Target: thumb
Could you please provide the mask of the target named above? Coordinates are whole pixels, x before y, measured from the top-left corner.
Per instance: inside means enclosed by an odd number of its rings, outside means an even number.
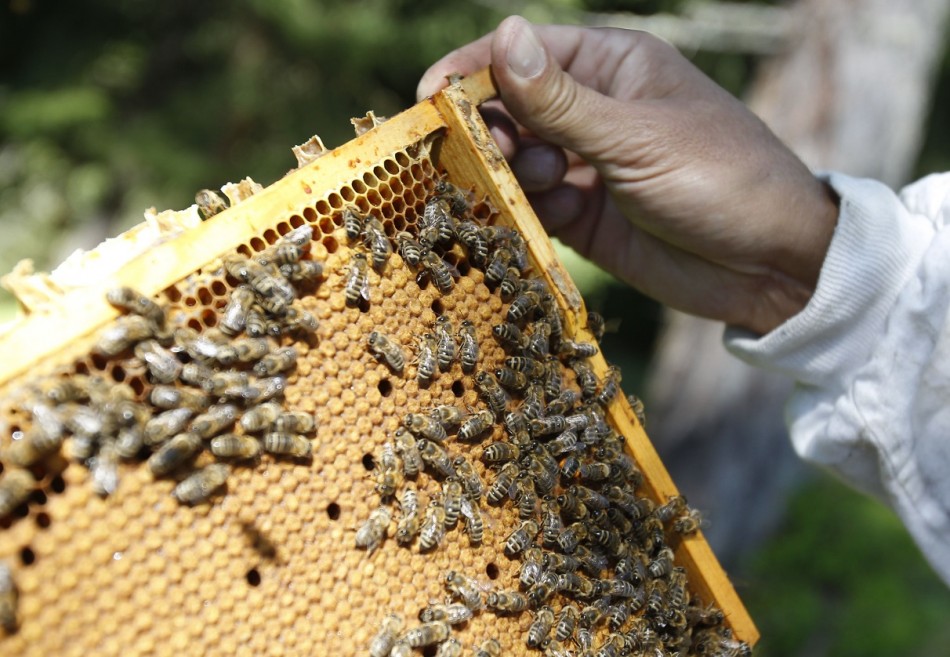
[[[496,31],[491,45],[493,72],[502,101],[515,120],[539,137],[558,146],[575,152],[594,164],[600,161],[616,142],[617,128],[622,108],[621,103],[580,83],[564,70],[532,24],[520,16],[511,16],[501,23]]]

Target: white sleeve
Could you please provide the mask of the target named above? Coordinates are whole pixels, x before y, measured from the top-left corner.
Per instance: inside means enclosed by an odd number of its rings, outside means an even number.
[[[813,297],[801,312],[763,337],[728,327],[724,338],[728,350],[751,364],[786,373],[797,382],[786,410],[792,443],[802,458],[833,469],[857,487],[880,498],[894,508],[936,571],[950,585],[950,314],[950,174],[933,175],[905,188],[899,196],[880,183],[832,173],[821,175],[841,197],[839,221]]]

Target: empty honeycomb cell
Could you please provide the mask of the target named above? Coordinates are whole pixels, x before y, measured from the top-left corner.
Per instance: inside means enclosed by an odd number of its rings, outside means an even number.
[[[331,207],[335,210],[339,210],[345,205],[343,199],[338,193],[334,192],[327,197],[327,201]]]

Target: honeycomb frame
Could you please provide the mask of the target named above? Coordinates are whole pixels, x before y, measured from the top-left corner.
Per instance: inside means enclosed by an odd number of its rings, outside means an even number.
[[[392,231],[421,212],[425,185],[439,168],[458,186],[479,191],[481,219],[514,224],[523,232],[534,268],[546,280],[564,313],[567,334],[590,341],[584,304],[478,113],[477,105],[495,94],[487,71],[458,83],[293,172],[224,212],[155,247],[92,284],[74,289],[34,307],[0,338],[5,360],[0,366],[0,399],[17,399],[29,378],[70,368],[99,368],[87,355],[97,331],[119,313],[105,301],[105,290],[121,283],[172,305],[172,315],[201,328],[214,325],[213,313],[192,312],[199,307],[219,309],[233,283],[219,270],[222,253],[260,251],[297,226],[310,223],[320,235],[313,243],[313,256],[326,264],[326,280],[315,289],[311,306],[322,326],[288,387],[287,402],[298,409],[323,412],[312,463],[266,460],[257,467],[235,470],[224,497],[211,506],[181,507],[167,494],[174,482],[153,480],[144,468],[123,468],[123,482],[116,494],[102,500],[89,491],[87,471],[58,459],[44,465],[28,513],[0,526],[0,558],[14,563],[23,620],[20,632],[0,639],[0,650],[21,654],[174,654],[200,646],[203,654],[306,654],[331,647],[347,655],[363,651],[390,601],[417,608],[441,594],[437,574],[455,562],[474,568],[486,582],[516,577],[516,568],[491,541],[472,551],[459,533],[433,556],[386,546],[370,557],[352,547],[353,528],[371,511],[371,490],[363,463],[398,425],[398,413],[382,414],[368,399],[414,410],[457,399],[474,407],[477,395],[454,378],[424,388],[389,376],[385,367],[366,357],[362,342],[370,325],[406,337],[412,327],[431,325],[438,311],[480,318],[481,344],[494,345],[485,325],[502,311],[499,299],[467,271],[447,299],[425,291],[408,294],[412,273],[394,266],[391,282],[376,276],[371,313],[346,307],[337,283],[348,252],[339,211],[349,203],[378,210]],[[752,645],[759,633],[700,532],[677,541],[676,562],[688,570],[691,591],[722,609],[735,637]],[[622,394],[609,407],[610,418],[645,476],[645,494],[659,503],[677,493],[673,483]],[[465,631],[466,642],[499,635],[507,655],[526,651],[505,625],[526,629],[527,617],[507,619],[481,615]],[[499,538],[512,523],[502,510],[487,510]],[[345,549],[341,560],[316,545],[319,537]],[[600,377],[608,368],[600,353],[590,360]],[[143,373],[109,371],[110,376],[133,381]],[[328,330],[342,313],[355,319],[333,331]],[[267,513],[260,513],[261,498],[274,504]]]

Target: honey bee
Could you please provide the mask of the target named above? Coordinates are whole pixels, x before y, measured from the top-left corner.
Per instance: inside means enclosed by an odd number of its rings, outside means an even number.
[[[458,239],[467,249],[469,258],[474,265],[479,267],[485,264],[488,257],[489,245],[487,240],[483,235],[478,225],[474,222],[470,220],[464,220],[457,223],[456,227],[456,231]]]
[[[553,609],[548,606],[544,606],[535,611],[535,616],[527,632],[526,643],[530,648],[539,648],[548,637],[554,624],[555,616]]]
[[[670,497],[666,503],[655,508],[654,513],[655,517],[665,524],[668,524],[678,517],[687,512],[687,501],[683,496],[675,495]]]
[[[419,611],[419,620],[424,623],[436,621],[443,621],[451,625],[458,625],[466,622],[472,619],[473,615],[473,610],[461,603],[451,603],[447,604],[437,603],[431,603]]]
[[[382,451],[378,461],[380,466],[377,471],[375,491],[382,497],[386,498],[395,494],[396,489],[402,481],[402,468],[396,455],[394,445],[390,442],[385,442],[382,447]]]
[[[196,193],[195,198],[199,214],[203,220],[207,220],[228,208],[228,204],[220,194],[210,189],[201,189]]]
[[[521,287],[521,272],[516,266],[508,266],[499,284],[499,290],[502,301],[509,303],[515,298]]]
[[[211,380],[215,372],[204,364],[192,362],[193,363],[186,363],[182,368],[180,376],[181,381],[190,385],[196,386],[211,392],[212,390]],[[246,385],[246,374],[242,374],[245,378],[244,382]],[[219,389],[223,389],[223,385]]]
[[[454,459],[453,464],[458,477],[463,487],[464,493],[467,498],[476,502],[480,500],[484,487],[483,483],[471,462],[467,460],[464,456],[459,456]]]
[[[459,426],[466,416],[464,411],[458,407],[453,405],[440,405],[432,408],[429,412],[429,417],[437,421],[447,430],[452,427]]]
[[[237,359],[237,351],[220,331],[211,329],[199,334],[196,330],[189,327],[179,327],[174,332],[174,338],[177,348],[184,351],[192,358],[200,362],[209,363],[216,363],[227,366],[233,364]]]
[[[219,325],[223,333],[233,336],[241,333],[247,324],[248,314],[255,300],[254,290],[244,284],[232,291],[228,303],[225,307]]]
[[[463,441],[469,442],[474,441],[493,428],[494,422],[494,414],[489,410],[483,410],[472,414],[461,424],[457,434],[457,439]]]
[[[536,583],[544,571],[543,562],[543,558],[544,552],[538,547],[530,547],[524,551],[523,556],[522,564],[519,570],[519,581],[522,587],[529,588]]]
[[[356,547],[366,549],[368,554],[372,554],[381,544],[388,535],[389,528],[392,518],[392,511],[390,507],[385,505],[381,505],[370,513],[369,517],[357,530],[355,538]]]
[[[645,406],[642,400],[634,394],[629,394],[627,397],[627,401],[642,427],[646,427]]]
[[[427,333],[420,337],[418,342],[417,369],[417,379],[421,384],[425,384],[431,381],[435,373],[437,365],[437,358],[438,342],[432,334]]]
[[[614,633],[608,635],[604,642],[594,657],[619,657],[627,653],[628,651],[625,652],[626,642],[622,634]]]
[[[446,528],[454,527],[457,523],[460,514],[464,491],[461,482],[455,477],[449,477],[443,483],[443,498],[445,522]]]
[[[514,324],[510,322],[505,322],[492,327],[492,332],[496,339],[506,351],[517,351],[521,349],[524,343],[524,337],[520,329]]]
[[[491,289],[499,284],[505,276],[513,255],[509,247],[501,246],[494,251],[485,270],[485,282]]]
[[[278,432],[295,433],[309,433],[314,431],[316,427],[316,422],[315,418],[312,414],[300,411],[287,411],[279,414],[273,423],[273,430]]]
[[[118,465],[119,454],[114,440],[105,440],[101,445],[96,455],[89,460],[88,465],[91,475],[93,491],[98,495],[103,497],[113,494],[117,488],[119,480]]]
[[[505,415],[510,398],[508,394],[502,387],[494,376],[490,372],[480,371],[475,376],[475,385],[480,395],[486,402],[496,418],[501,420]]]
[[[550,324],[546,319],[542,319],[535,322],[533,331],[530,336],[526,341],[524,350],[526,354],[542,365],[549,354],[551,329]],[[545,366],[544,369],[539,371],[538,379],[547,376],[547,369]]]
[[[518,465],[510,459],[501,469],[497,474],[495,479],[489,487],[486,496],[489,502],[496,505],[500,504],[505,500],[509,493],[519,472]]]
[[[521,523],[520,527],[513,531],[506,539],[504,551],[506,556],[513,558],[521,553],[531,545],[538,533],[539,529],[537,522],[530,520],[526,520]]]
[[[570,603],[563,606],[557,617],[556,625],[554,629],[555,639],[563,643],[573,637],[579,617],[579,611],[576,605]]]
[[[440,644],[436,652],[435,657],[459,657],[462,652],[462,643],[457,639],[451,638]]]
[[[561,554],[549,551],[544,553],[543,562],[544,568],[559,574],[573,573],[581,568],[580,560],[574,555]]]
[[[153,446],[164,442],[173,436],[182,432],[186,427],[194,412],[191,408],[183,407],[165,411],[155,416],[146,423],[144,431],[145,445]]]
[[[347,237],[350,241],[357,241],[363,232],[365,222],[365,218],[358,211],[350,207],[346,207],[343,212],[343,221],[344,227]]]
[[[304,254],[303,246],[281,240],[280,242],[268,247],[257,254],[256,259],[257,263],[265,267],[271,268],[275,267],[279,270],[280,266],[297,264]]]
[[[413,652],[413,648],[404,639],[400,638],[395,643],[390,653],[390,657],[410,657]]]
[[[497,614],[517,614],[522,612],[528,608],[528,600],[525,595],[515,591],[494,591],[488,594],[486,602],[486,606]]]
[[[195,417],[192,421],[190,427],[190,431],[202,438],[208,439],[232,425],[237,419],[237,409],[234,405],[228,404],[223,404],[212,406],[209,410]]]
[[[495,370],[495,377],[502,386],[509,390],[517,392],[523,391],[528,386],[528,379],[524,373],[513,370],[507,367],[502,367]]]
[[[381,628],[371,641],[369,647],[370,657],[389,657],[393,647],[404,625],[403,618],[397,614],[389,614],[382,621]]]
[[[463,497],[461,501],[460,510],[461,514],[465,519],[466,531],[469,536],[470,545],[478,545],[482,543],[484,536],[484,523],[479,506],[478,499],[473,500],[469,497]]]
[[[238,397],[246,401],[251,400],[262,402],[268,401],[282,394],[286,387],[286,378],[282,376],[271,376],[257,379],[252,386],[249,386],[243,390],[238,391]]]
[[[517,372],[520,372],[533,379],[539,379],[543,377],[545,373],[543,364],[534,358],[520,356],[506,357],[504,363],[506,367]]]
[[[699,511],[691,508],[682,516],[674,520],[672,526],[674,531],[681,535],[688,535],[696,533],[702,527],[703,521],[703,517]]]
[[[12,513],[16,507],[25,502],[34,489],[36,483],[34,477],[28,470],[17,468],[9,468],[0,480],[0,518],[6,517]]]
[[[312,453],[312,446],[310,441],[304,436],[297,434],[278,432],[271,431],[264,434],[262,439],[263,450],[271,454],[302,459],[309,458]]]
[[[568,554],[572,554],[577,548],[579,543],[587,538],[588,534],[587,526],[581,522],[573,522],[558,534],[557,543],[559,551]]]
[[[427,201],[420,224],[419,235],[419,240],[425,249],[430,250],[438,243],[449,244],[456,238],[455,222],[451,214],[450,206],[443,200],[436,197]]]
[[[246,322],[245,326],[247,335],[253,338],[257,338],[268,334],[268,321],[262,308],[255,302],[248,312],[246,318]]]
[[[126,315],[118,318],[100,333],[93,351],[104,356],[115,356],[125,351],[140,341],[148,339],[154,336],[156,332],[154,324],[149,320],[139,315]]]
[[[606,614],[609,607],[609,599],[599,599],[581,609],[579,621],[580,627],[587,629],[592,629],[597,626],[602,622],[606,620]]]
[[[291,285],[277,271],[254,260],[245,258],[236,254],[224,257],[223,262],[226,271],[236,279],[249,285],[259,295],[258,302],[268,301],[263,305],[268,311],[277,314],[281,314],[296,295]]]
[[[516,501],[518,510],[519,518],[523,520],[527,520],[532,518],[536,515],[536,511],[539,499],[535,484],[529,473],[524,471],[520,471],[510,491],[510,496]]]
[[[584,359],[589,358],[597,354],[599,350],[596,345],[589,343],[572,341],[572,340],[563,339],[558,343],[557,352],[559,356],[565,359]]]
[[[144,446],[144,432],[140,426],[134,425],[130,427],[123,427],[119,431],[115,441],[115,449],[119,456],[124,459],[131,459],[135,457]]]
[[[0,625],[8,635],[16,632],[19,626],[18,613],[18,604],[19,592],[11,571],[6,562],[0,560]]]
[[[259,376],[273,376],[290,369],[295,366],[298,356],[297,350],[293,347],[285,347],[266,355],[254,365],[253,370]]]
[[[539,307],[541,302],[539,295],[535,292],[529,290],[523,292],[512,300],[507,311],[506,316],[507,321],[514,323],[519,323],[530,318]]]
[[[380,222],[373,217],[368,217],[364,232],[364,245],[369,248],[372,258],[372,266],[379,271],[383,269],[388,261],[392,253],[392,246]]]
[[[474,657],[501,657],[501,646],[497,639],[491,638],[484,641],[475,651]]]
[[[248,337],[246,338],[239,338],[232,341],[232,345],[235,349],[238,361],[245,363],[256,361],[269,355],[270,349],[270,344],[267,339],[259,337]]]
[[[510,461],[515,461],[520,458],[521,452],[519,448],[512,443],[497,441],[486,446],[482,452],[481,457],[482,461],[488,464],[495,464],[504,463]]]
[[[702,625],[711,626],[717,626],[722,624],[725,620],[724,613],[719,609],[711,605],[707,607],[702,607],[695,605],[689,605],[686,611],[687,621],[690,626]]]
[[[429,251],[423,257],[422,264],[434,284],[440,293],[444,295],[450,293],[454,286],[454,277],[449,267],[441,257],[435,251]]]
[[[396,342],[384,335],[376,331],[372,331],[367,340],[370,351],[377,360],[384,363],[392,370],[397,373],[402,373],[405,365],[405,356],[402,349]]]
[[[403,464],[403,472],[406,477],[415,477],[423,467],[423,461],[416,444],[416,439],[403,427],[399,427],[394,434],[395,446],[396,452],[401,456]]]
[[[584,400],[592,399],[596,395],[599,384],[598,379],[589,365],[583,361],[577,359],[569,361],[569,366],[574,371],[578,385],[581,389],[581,395]]]
[[[166,410],[181,407],[186,407],[195,411],[202,410],[210,405],[210,400],[204,392],[190,388],[172,386],[168,385],[156,385],[151,390],[148,398],[150,403],[155,407]]]
[[[345,294],[346,304],[351,307],[357,306],[363,301],[370,302],[368,270],[368,261],[365,253],[355,252],[351,257],[348,267],[348,272],[345,285]]]
[[[192,432],[185,432],[176,435],[164,444],[150,456],[147,463],[152,474],[157,477],[169,474],[199,452],[202,447],[202,440],[200,436]]]
[[[410,629],[405,632],[402,637],[411,647],[416,648],[432,645],[446,641],[450,637],[451,627],[448,623],[441,621],[433,621]]]
[[[423,514],[419,504],[417,494],[414,489],[409,488],[404,491],[400,504],[402,515],[398,523],[395,535],[397,542],[401,545],[409,545],[421,531],[423,522]]]
[[[255,438],[250,436],[228,433],[213,438],[210,443],[210,451],[216,456],[220,458],[230,458],[244,460],[249,460],[258,458],[261,452],[261,443]]]
[[[106,297],[108,302],[112,305],[145,318],[160,330],[165,326],[165,313],[161,306],[137,291],[129,287],[118,287],[107,290]]]
[[[562,415],[568,413],[574,406],[578,400],[577,392],[571,389],[565,389],[554,399],[549,402],[547,406],[547,414]]]
[[[606,480],[611,476],[611,468],[609,464],[601,462],[588,462],[580,465],[578,473],[581,480],[586,483],[599,482]]]
[[[446,180],[443,179],[436,182],[434,187],[434,191],[436,195],[447,203],[451,212],[457,216],[462,216],[469,212],[471,208],[471,203],[470,194],[461,190]]]
[[[597,403],[604,407],[608,406],[612,400],[616,397],[620,389],[621,377],[621,372],[619,367],[611,364],[606,374],[601,389],[596,395],[595,400]]]
[[[153,380],[159,383],[171,383],[177,380],[181,373],[182,365],[172,352],[168,351],[155,340],[145,340],[135,345],[135,357],[144,362]]]
[[[300,260],[296,262],[281,264],[279,268],[280,273],[288,280],[295,283],[310,284],[315,283],[323,274],[324,268],[322,263],[312,260]]]
[[[399,254],[408,265],[414,268],[418,266],[422,260],[423,250],[423,246],[409,233],[405,231],[400,231],[395,236],[395,238]]]
[[[484,602],[482,592],[482,586],[474,579],[466,576],[454,570],[450,570],[445,573],[443,577],[443,584],[452,597],[460,601],[466,606],[476,612],[484,607]]]
[[[423,438],[419,438],[416,444],[423,462],[433,470],[438,475],[444,478],[456,476],[456,473],[450,457],[444,448],[436,442]]]
[[[62,429],[52,434],[48,433],[38,426],[34,426],[31,430],[25,432],[18,438],[14,433],[14,439],[3,452],[4,461],[20,467],[28,467],[59,450],[63,443],[63,433]]]
[[[469,320],[463,320],[459,329],[458,336],[460,344],[459,349],[459,358],[463,372],[470,374],[475,370],[479,356],[479,348],[476,336],[476,332],[474,324]]]
[[[455,360],[458,352],[458,346],[453,328],[450,320],[446,315],[442,315],[437,318],[435,327],[437,338],[437,346],[436,351],[438,364],[441,371],[448,371]]]
[[[195,472],[179,483],[173,490],[172,495],[181,503],[191,505],[203,503],[224,486],[230,473],[230,467],[224,464],[212,463]]]
[[[446,532],[446,514],[444,505],[441,500],[433,498],[427,507],[420,534],[420,551],[424,552],[432,550],[438,547],[444,539]]]
[[[282,408],[280,404],[273,402],[267,402],[248,408],[241,417],[240,424],[244,431],[250,433],[254,433],[264,431],[273,428],[275,422],[282,412]]]
[[[442,443],[447,439],[447,434],[443,425],[431,417],[419,414],[409,413],[403,418],[403,426],[415,435],[431,441]]]
[[[670,574],[673,568],[673,552],[669,547],[665,547],[660,550],[656,556],[647,566],[647,570],[650,577],[654,579],[658,579]]]

